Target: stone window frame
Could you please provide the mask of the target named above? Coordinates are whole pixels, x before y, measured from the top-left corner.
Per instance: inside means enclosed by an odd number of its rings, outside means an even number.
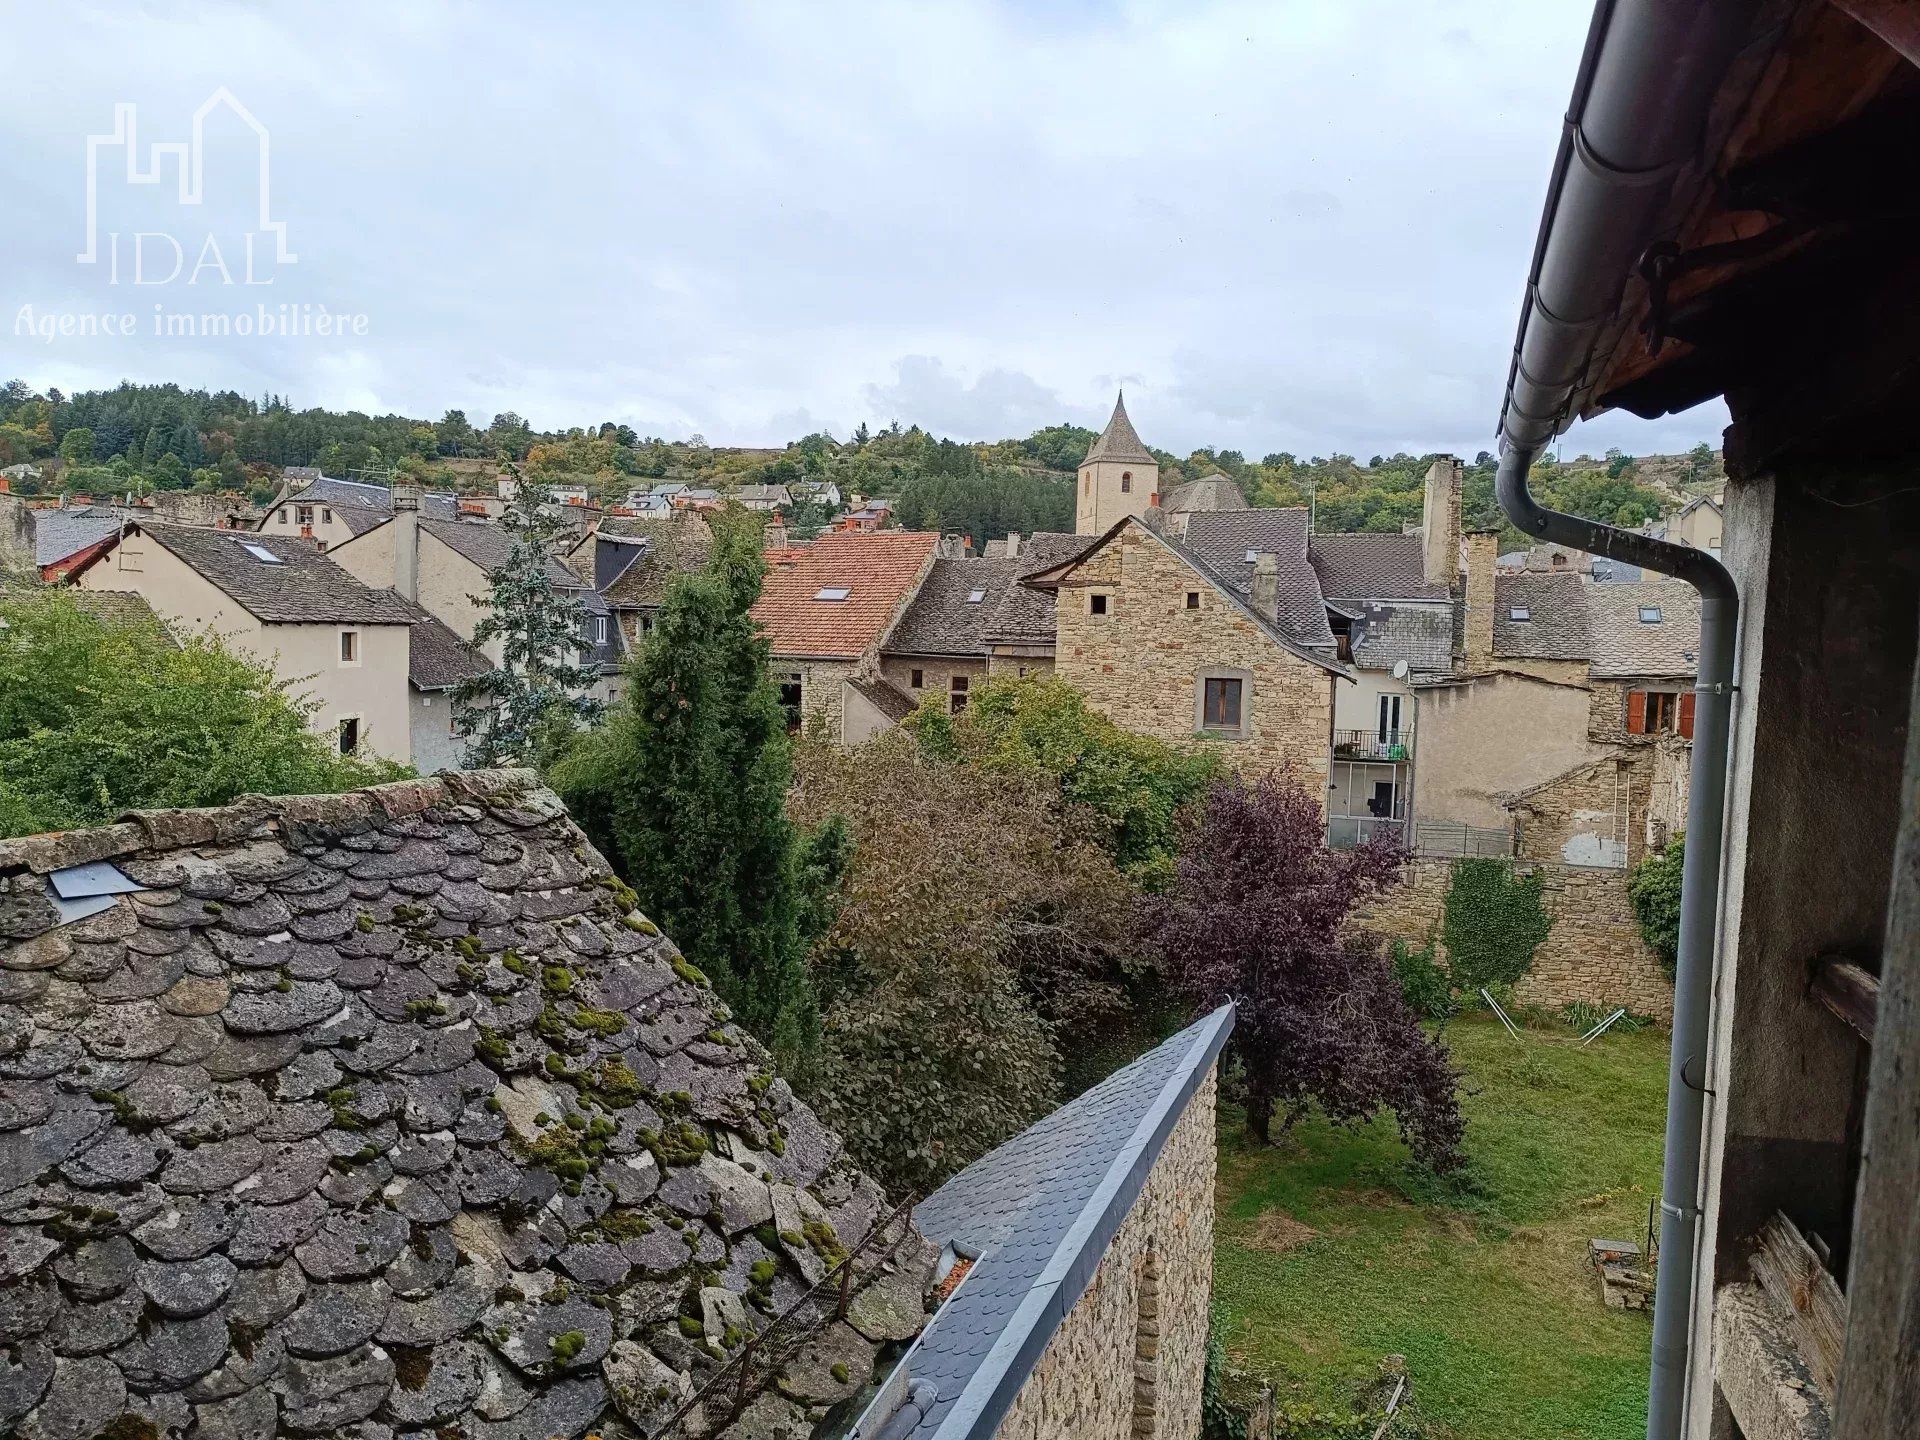
[[[1150,1237],[1136,1268],[1136,1325],[1131,1433],[1139,1440],[1151,1440],[1156,1432],[1159,1411],[1161,1318],[1163,1293],[1160,1262],[1156,1244]]]
[[[1198,611],[1202,609],[1202,592],[1198,590],[1189,590],[1185,592],[1184,608],[1188,611]]]
[[[914,667],[910,669],[910,689],[923,689],[925,682],[925,673],[923,668]]]
[[[1132,490],[1132,475],[1130,471],[1123,472],[1120,478],[1120,492],[1123,494],[1130,494]]]
[[[1090,589],[1087,593],[1087,612],[1090,617],[1103,619],[1112,618],[1115,612],[1112,602],[1113,596],[1111,590],[1101,589]]]
[[[363,665],[364,653],[363,635],[359,628],[350,626],[338,628],[336,660],[339,668],[357,668]]]
[[[1194,730],[1197,735],[1208,738],[1232,740],[1247,740],[1251,734],[1251,719],[1254,695],[1254,679],[1252,670],[1233,667],[1208,667],[1196,672],[1194,679]],[[1233,729],[1210,727],[1205,723],[1206,684],[1209,680],[1233,679],[1241,682],[1240,725]]]

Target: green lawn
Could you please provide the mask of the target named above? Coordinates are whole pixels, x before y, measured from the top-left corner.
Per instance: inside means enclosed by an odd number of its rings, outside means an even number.
[[[1345,1406],[1390,1352],[1407,1356],[1419,1415],[1448,1440],[1622,1440],[1644,1433],[1649,1314],[1606,1309],[1584,1256],[1590,1236],[1641,1238],[1660,1170],[1667,1036],[1656,1029],[1603,1037],[1583,1051],[1569,1031],[1528,1030],[1515,1042],[1491,1019],[1468,1018],[1451,1025],[1447,1037],[1462,1070],[1469,1164],[1464,1183],[1444,1187],[1410,1168],[1390,1121],[1345,1131],[1309,1116],[1279,1145],[1264,1150],[1250,1143],[1234,1117],[1222,1115],[1216,1289],[1233,1364],[1298,1399]]]

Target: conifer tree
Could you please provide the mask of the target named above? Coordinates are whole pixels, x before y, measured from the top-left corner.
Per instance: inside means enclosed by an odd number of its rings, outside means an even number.
[[[462,683],[455,695],[457,733],[469,740],[468,763],[477,766],[530,763],[578,725],[596,719],[600,707],[588,694],[594,672],[582,663],[586,618],[584,604],[557,586],[551,568],[569,528],[552,505],[548,486],[507,466],[515,490],[500,523],[512,538],[510,553],[489,575],[490,594],[468,597],[489,611],[474,629],[474,644],[502,641],[502,663],[481,676]]]

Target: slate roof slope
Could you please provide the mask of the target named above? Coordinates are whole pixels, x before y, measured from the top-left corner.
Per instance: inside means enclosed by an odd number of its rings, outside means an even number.
[[[1331,600],[1446,599],[1450,593],[1447,585],[1426,583],[1422,537],[1416,534],[1334,533],[1313,535],[1308,558],[1319,577],[1324,595]]]
[[[1179,545],[1244,601],[1249,598],[1254,564],[1246,558],[1249,550],[1276,554],[1279,564],[1278,608],[1280,624],[1298,643],[1311,648],[1332,650],[1335,644],[1326,613],[1326,602],[1318,576],[1308,561],[1308,513],[1302,508],[1280,508],[1196,513],[1191,516]]]
[[[936,1389],[910,1434],[929,1437],[989,1437],[1061,1322],[1083,1294],[1170,1134],[1217,1058],[1233,1026],[1234,1012],[1230,1004],[1203,1018],[970,1166],[915,1207],[915,1223],[931,1243],[979,1258],[901,1361],[909,1383],[928,1382]],[[864,1438],[878,1431],[871,1411],[857,1429]]]
[[[1591,654],[1588,611],[1590,583],[1576,571],[1553,573],[1531,572],[1508,576],[1496,576],[1494,588],[1493,644],[1496,657],[1586,660]],[[1527,610],[1529,618],[1523,621],[1512,619],[1514,608]]]
[[[281,505],[318,504],[332,509],[337,517],[356,537],[392,518],[391,492],[387,486],[322,477],[304,483],[300,489],[286,493],[268,511],[269,515]],[[425,518],[452,520],[458,516],[457,497],[449,492],[428,490],[422,493],[421,516]]]
[[[670,519],[611,517],[600,522],[600,532],[614,537],[646,540],[645,550],[601,592],[616,607],[644,607],[660,605],[673,578],[706,568],[712,553],[712,533],[705,521],[693,514]]]
[[[989,623],[997,606],[1015,589],[1018,576],[1032,568],[1024,558],[936,558],[929,573],[886,642],[887,654],[978,656],[984,654]],[[969,598],[978,592],[980,600]]]
[[[419,527],[488,573],[507,563],[513,550],[513,536],[503,527],[490,523],[466,520],[433,520],[422,518]],[[578,589],[586,583],[557,557],[549,556],[545,568],[549,578],[555,585]]]
[[[1223,510],[1243,510],[1248,508],[1244,494],[1236,483],[1223,473],[1216,472],[1202,478],[1175,486],[1164,501],[1162,508],[1168,514]]]
[[[403,599],[402,603],[413,617],[414,624],[409,636],[409,681],[415,689],[434,691],[453,689],[465,680],[477,678],[494,667],[486,657],[430,612]]]
[[[299,624],[325,623],[408,624],[411,619],[403,602],[389,590],[368,587],[301,537],[258,532],[221,530],[138,521],[129,530],[144,533],[263,622]],[[277,557],[277,564],[259,559],[248,547],[263,549]]]
[[[1138,435],[1124,407],[1124,392],[1119,392],[1115,407],[1105,429],[1095,440],[1081,463],[1086,464],[1100,461],[1146,463],[1157,463]]]
[[[450,1433],[477,1440],[651,1432],[767,1314],[787,1307],[886,1211],[885,1200],[744,1034],[530,771],[458,774],[335,796],[248,798],[220,810],[141,812],[101,829],[0,842],[0,1435],[44,1439],[138,1432],[162,1440]],[[762,1393],[754,1413],[799,1429],[865,1382],[879,1343],[917,1330],[932,1251],[920,1246],[787,1367],[782,1392]],[[61,925],[54,894],[67,906],[98,911]]]
[[[158,632],[176,649],[179,645],[144,596],[133,592],[95,591],[70,588],[64,591],[81,610],[110,625],[148,627]]]
[[[56,564],[116,534],[122,525],[122,518],[112,510],[99,507],[30,510],[33,520],[35,564],[43,567]]]
[[[831,532],[821,535],[790,561],[770,567],[760,596],[750,612],[770,640],[774,654],[855,659],[880,639],[908,597],[938,545],[939,535],[930,532],[878,531],[869,533]],[[818,599],[820,590],[844,586],[849,592],[843,600]]]
[[[1666,580],[1640,583],[1615,583],[1594,586],[1588,597],[1592,675],[1596,678],[1688,678],[1697,674],[1701,627],[1699,593],[1682,581]],[[1658,609],[1661,619],[1650,623],[1639,619],[1643,606]]]
[[[1352,652],[1355,664],[1368,669],[1390,671],[1397,662],[1405,661],[1413,674],[1441,674],[1450,671],[1452,663],[1452,616],[1450,608],[1370,605],[1363,607],[1352,628]]]
[[[1056,637],[1056,598],[1053,591],[1013,583],[997,603],[985,624],[984,639],[990,644],[1053,644]],[[1017,578],[1023,578],[1065,563],[1088,547],[1087,537],[1065,532],[1039,532],[1022,541],[1016,561]]]

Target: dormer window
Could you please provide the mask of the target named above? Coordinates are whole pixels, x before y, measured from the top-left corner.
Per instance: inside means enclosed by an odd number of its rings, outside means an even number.
[[[851,593],[851,586],[826,586],[816,591],[815,600],[834,602],[842,602],[847,600]]]
[[[1639,621],[1644,624],[1656,624],[1662,622],[1662,611],[1658,605],[1643,605],[1639,607]]]
[[[1516,622],[1527,622],[1531,620],[1530,608],[1525,606],[1515,606],[1510,608],[1509,613],[1510,620]]]

